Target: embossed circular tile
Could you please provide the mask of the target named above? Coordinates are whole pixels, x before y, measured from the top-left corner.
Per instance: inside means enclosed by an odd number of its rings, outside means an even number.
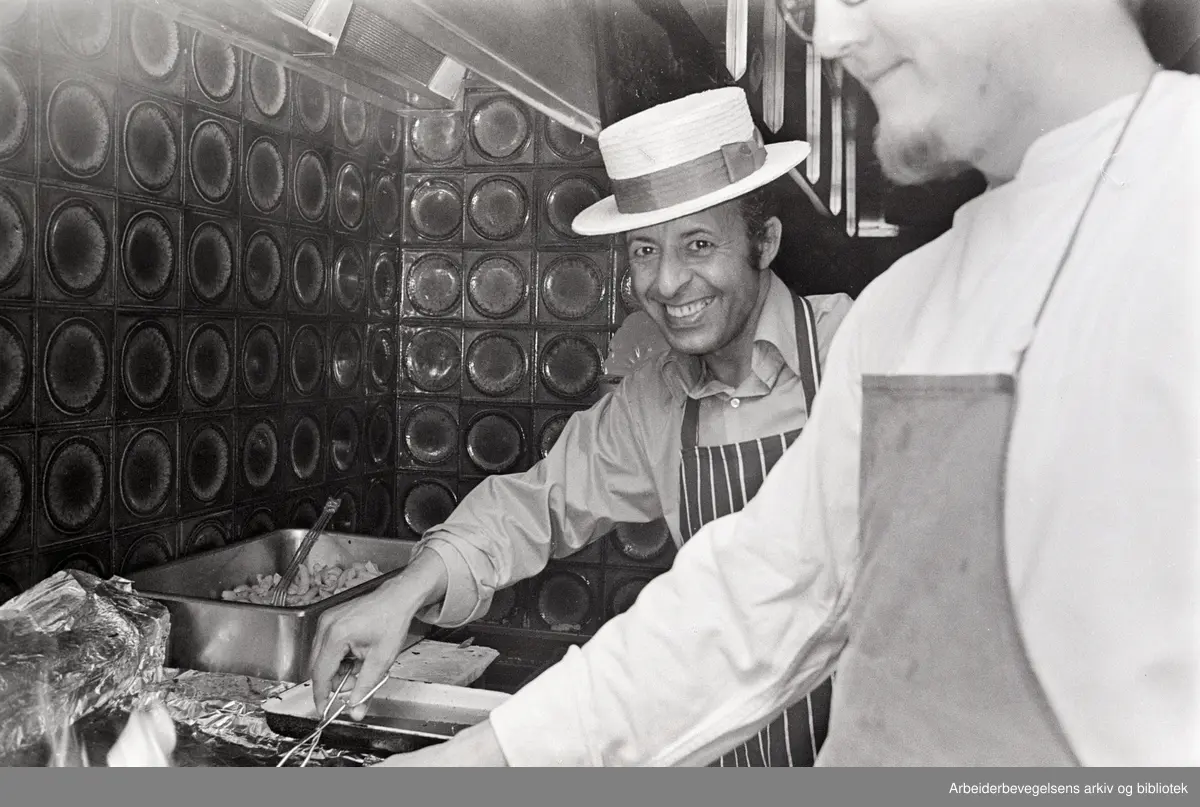
[[[222,548],[228,543],[229,537],[225,529],[217,523],[209,521],[199,525],[184,541],[182,554],[186,556]]]
[[[219,402],[226,393],[232,374],[232,348],[225,333],[214,325],[203,325],[192,334],[187,349],[185,377],[191,392],[199,403],[210,406]]]
[[[405,365],[407,377],[417,387],[428,392],[441,392],[452,388],[458,381],[461,367],[460,346],[457,338],[448,332],[434,329],[424,329],[414,333],[405,350]]]
[[[302,395],[311,395],[317,390],[324,375],[324,348],[321,336],[314,326],[306,325],[296,332],[292,342],[289,361],[290,373],[293,384]]]
[[[478,184],[471,193],[467,206],[467,215],[474,229],[483,237],[493,241],[509,240],[520,235],[528,222],[530,206],[528,196],[520,183],[508,177],[496,176],[487,178]]]
[[[331,115],[331,102],[330,89],[318,82],[306,76],[301,75],[297,77],[296,90],[296,104],[302,126],[310,133],[317,134],[324,132],[329,123]]]
[[[74,318],[61,323],[50,335],[46,350],[45,382],[51,402],[64,413],[78,416],[87,414],[97,406],[105,396],[109,375],[109,350],[103,335],[88,319]]]
[[[569,414],[563,413],[554,416],[546,421],[539,432],[538,447],[540,458],[545,459],[563,432],[570,418]]]
[[[53,526],[62,532],[75,533],[83,531],[98,517],[106,497],[107,481],[106,462],[100,449],[91,439],[84,437],[69,437],[56,447],[46,462],[43,481],[43,497],[46,513]]]
[[[390,384],[395,372],[395,347],[389,332],[381,330],[375,330],[371,336],[370,349],[370,369],[372,380],[377,387],[385,388]]]
[[[355,149],[365,141],[367,130],[367,111],[366,104],[361,100],[344,94],[341,100],[339,114],[339,121],[343,135],[350,146]]]
[[[376,126],[376,144],[383,157],[394,157],[398,152],[402,144],[402,123],[394,111],[380,109],[378,113],[378,118]]]
[[[429,480],[418,482],[410,488],[405,497],[402,508],[404,521],[415,534],[421,535],[427,530],[443,522],[453,511],[457,503],[457,498],[451,490],[440,482]]]
[[[214,204],[219,203],[226,199],[233,190],[235,174],[235,153],[233,136],[217,120],[209,119],[200,123],[193,132],[189,146],[189,162],[191,179],[196,190],[203,199]]]
[[[129,46],[136,64],[145,76],[160,81],[167,79],[175,70],[181,54],[180,32],[177,24],[161,15],[140,6],[134,6],[129,19]]]
[[[354,464],[358,455],[360,431],[358,418],[350,408],[343,408],[337,414],[332,421],[330,429],[330,455],[335,468],[340,472],[348,471]]]
[[[636,296],[632,284],[632,277],[630,272],[626,270],[622,277],[620,285],[620,297],[623,307],[627,313],[632,313],[641,309],[641,305]]]
[[[207,503],[214,501],[225,486],[229,476],[231,449],[228,439],[222,431],[210,425],[202,426],[191,438],[187,448],[184,466],[188,491],[200,502]]]
[[[648,581],[641,578],[634,578],[623,582],[616,587],[610,597],[608,613],[609,617],[613,618],[625,612],[631,608]]]
[[[526,373],[526,355],[520,344],[508,334],[495,332],[479,336],[468,348],[465,361],[470,382],[483,394],[496,397],[509,395],[520,389]]]
[[[6,62],[0,60],[0,162],[9,159],[22,147],[30,131],[31,119],[31,108],[30,97],[21,79]]]
[[[0,606],[22,593],[23,589],[16,581],[6,575],[0,574]]]
[[[294,424],[290,438],[290,454],[293,473],[302,481],[311,479],[319,467],[322,457],[322,438],[320,426],[312,416],[306,414],[300,416]]]
[[[213,101],[222,102],[229,100],[236,89],[237,69],[237,53],[231,44],[198,32],[194,36],[192,48],[192,61],[197,83],[203,94]]]
[[[547,118],[545,131],[546,141],[552,151],[562,159],[572,161],[577,161],[587,158],[595,153],[595,146],[583,135],[570,129],[557,121]]]
[[[248,239],[245,259],[243,263],[243,289],[248,300],[253,304],[262,308],[269,307],[276,297],[282,285],[283,259],[281,247],[275,237],[265,230],[258,230]]]
[[[176,174],[178,159],[177,138],[174,125],[165,109],[153,101],[141,101],[130,109],[125,122],[124,143],[126,158],[131,176],[138,185],[147,191],[160,191],[167,187]]]
[[[381,253],[376,257],[371,274],[371,287],[375,305],[378,310],[386,311],[394,304],[396,295],[396,266],[389,253]]]
[[[470,119],[469,130],[474,145],[482,155],[497,161],[507,160],[518,154],[528,143],[532,129],[532,122],[524,106],[506,97],[497,97],[488,100],[478,106]]]
[[[414,154],[422,161],[436,165],[452,162],[462,150],[464,139],[463,127],[459,115],[431,115],[415,119],[410,129],[409,141]]]
[[[12,538],[12,534],[25,508],[29,493],[29,486],[25,470],[19,458],[6,448],[0,446],[0,551],[4,551],[4,546]]]
[[[653,560],[662,556],[672,541],[667,525],[661,519],[642,524],[619,523],[612,539],[615,546],[621,554],[633,560],[640,561]]]
[[[272,118],[280,116],[283,111],[287,98],[288,84],[286,71],[281,65],[252,54],[250,58],[249,73],[249,85],[251,98],[257,108],[265,117]]]
[[[358,250],[346,245],[339,252],[334,262],[333,275],[333,288],[335,300],[345,311],[355,311],[363,299],[365,285],[363,259]]]
[[[275,531],[276,527],[274,515],[269,508],[261,507],[256,510],[250,515],[241,531],[240,540],[249,540]]]
[[[462,199],[458,188],[450,182],[436,178],[423,180],[413,189],[409,202],[409,220],[419,236],[432,240],[444,240],[456,235],[462,222]]]
[[[152,211],[143,211],[130,219],[126,226],[122,241],[122,272],[131,291],[141,299],[149,302],[157,300],[169,291],[176,264],[174,240],[169,224],[160,214]]]
[[[231,288],[233,275],[233,247],[228,235],[222,227],[212,222],[203,222],[193,232],[188,251],[188,281],[193,292],[203,303],[214,304],[220,302],[227,296]]]
[[[162,565],[171,560],[171,547],[164,537],[155,532],[140,538],[132,544],[126,552],[119,567],[120,574],[128,574]]]
[[[521,459],[524,441],[521,428],[514,419],[504,413],[488,413],[475,420],[469,428],[466,437],[466,451],[472,462],[483,471],[490,473],[504,473],[513,469]]]
[[[335,384],[342,392],[352,391],[360,378],[362,365],[362,342],[358,332],[351,327],[343,327],[334,337],[332,345],[332,377]]]
[[[107,47],[112,37],[115,14],[110,0],[92,0],[86,3],[58,2],[48,4],[53,27],[65,47],[77,56],[87,59],[98,57]]]
[[[469,272],[467,284],[468,298],[473,308],[482,315],[494,319],[501,319],[511,315],[519,309],[527,296],[528,278],[525,269],[513,259],[504,255],[490,255],[476,262]]]
[[[546,211],[548,222],[556,233],[562,238],[573,239],[580,238],[571,226],[575,217],[586,208],[599,201],[603,195],[599,186],[588,177],[572,176],[564,178],[551,187],[546,196]]]
[[[276,143],[268,137],[264,136],[257,139],[250,147],[247,153],[246,174],[248,193],[253,204],[261,213],[271,213],[278,208],[283,199],[285,190],[285,170],[283,158]]]
[[[541,300],[552,314],[560,319],[571,321],[584,319],[596,312],[605,298],[604,275],[595,262],[585,256],[567,255],[554,259],[543,274],[541,288]]]
[[[68,556],[51,570],[53,575],[61,571],[78,570],[102,578],[106,577],[104,561],[94,555],[86,552],[79,552]]]
[[[278,338],[273,330],[267,325],[261,324],[253,327],[245,337],[242,355],[242,367],[243,379],[247,390],[252,397],[259,400],[267,399],[275,387],[279,376],[281,361],[281,349]]]
[[[303,498],[293,506],[288,519],[288,526],[295,529],[307,529],[313,526],[319,517],[318,506],[312,498]]]
[[[388,407],[381,404],[375,407],[368,418],[366,433],[367,448],[371,462],[376,465],[383,464],[391,456],[394,437],[394,427],[392,414]]]
[[[126,505],[133,514],[144,517],[152,516],[164,507],[173,488],[174,470],[173,450],[166,436],[158,429],[148,428],[136,434],[126,447],[120,462],[120,480],[121,494]]]
[[[323,159],[314,150],[307,150],[297,160],[294,181],[294,190],[296,206],[302,217],[309,222],[320,222],[325,216],[328,206],[328,172]]]
[[[0,317],[0,423],[14,411],[24,398],[29,384],[30,362],[29,347],[14,324],[8,319]]]
[[[457,437],[457,424],[452,414],[441,406],[433,404],[419,406],[413,409],[405,420],[404,431],[404,440],[407,451],[417,462],[427,465],[438,465],[446,461],[453,455]]]
[[[573,572],[559,571],[546,576],[539,587],[537,598],[537,607],[539,615],[552,629],[580,629],[587,620],[593,604],[593,595],[588,581],[580,575]]]
[[[550,339],[543,349],[539,365],[542,381],[550,391],[563,398],[576,398],[584,396],[594,389],[602,372],[603,358],[594,344],[581,336],[563,334]]]
[[[461,294],[461,280],[459,267],[450,257],[442,254],[428,254],[422,256],[415,261],[410,269],[407,284],[408,299],[416,311],[427,316],[440,316],[453,312],[459,301]]]
[[[323,255],[317,243],[312,238],[305,238],[297,245],[293,259],[292,288],[298,301],[306,309],[317,308],[325,286],[325,264]]]
[[[338,492],[341,502],[341,507],[330,521],[330,529],[335,532],[353,534],[358,532],[358,506],[357,497],[350,489],[346,488]]]
[[[49,143],[52,154],[63,169],[75,177],[86,178],[97,175],[106,164],[112,148],[111,113],[104,100],[94,88],[79,80],[69,79],[60,83],[52,90],[48,104],[48,117]]]
[[[60,204],[50,215],[47,226],[46,253],[49,272],[56,285],[66,294],[81,298],[91,295],[103,285],[110,258],[111,246],[106,225],[99,211],[89,203],[79,199],[71,199]]]
[[[365,534],[382,537],[389,533],[392,520],[392,494],[390,486],[381,480],[373,480],[367,487],[364,497],[363,518],[363,529]]]
[[[19,269],[28,253],[31,239],[28,225],[16,200],[4,189],[0,187],[0,290],[12,285],[19,279]]]
[[[246,481],[252,488],[259,489],[269,484],[273,478],[278,464],[279,452],[278,440],[273,427],[266,421],[258,421],[251,426],[247,433],[243,444],[241,457],[243,473]]]
[[[370,208],[373,221],[381,234],[390,236],[396,233],[400,225],[400,206],[399,193],[396,186],[395,177],[388,173],[377,178],[372,188],[371,203]]]
[[[335,205],[339,219],[344,226],[351,229],[357,229],[362,223],[364,212],[365,180],[361,170],[355,163],[345,163],[339,171],[335,184]]]
[[[142,409],[151,409],[163,403],[171,390],[175,369],[175,360],[171,337],[164,327],[157,322],[148,320],[138,324],[127,334],[122,351],[122,380],[126,394],[134,405]]]

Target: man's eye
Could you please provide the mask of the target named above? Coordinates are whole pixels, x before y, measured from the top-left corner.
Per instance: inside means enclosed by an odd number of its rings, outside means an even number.
[[[634,248],[632,251],[632,257],[639,258],[646,257],[654,253],[654,247],[643,245]]]
[[[692,241],[690,245],[691,250],[701,252],[711,249],[714,245],[713,243],[704,239],[697,239]]]

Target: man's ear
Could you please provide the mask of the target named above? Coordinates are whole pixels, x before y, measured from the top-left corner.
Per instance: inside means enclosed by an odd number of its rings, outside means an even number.
[[[765,223],[763,240],[761,244],[759,263],[759,270],[766,270],[776,258],[781,245],[782,233],[782,223],[778,217],[772,216]]]

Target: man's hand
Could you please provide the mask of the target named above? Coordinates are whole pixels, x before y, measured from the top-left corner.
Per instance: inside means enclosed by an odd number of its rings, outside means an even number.
[[[348,680],[353,681],[349,702],[356,705],[383,679],[400,652],[415,613],[423,607],[444,597],[447,584],[447,572],[444,564],[434,551],[423,551],[399,576],[388,581],[371,593],[329,611],[320,617],[314,641],[310,669],[317,712],[321,713],[338,681],[338,668],[348,655],[356,660],[356,674]],[[367,704],[363,703],[350,711],[352,719],[360,720],[366,715]]]
[[[507,761],[488,720],[463,732],[448,742],[428,747],[411,753],[395,755],[381,762],[377,767],[507,767]]]

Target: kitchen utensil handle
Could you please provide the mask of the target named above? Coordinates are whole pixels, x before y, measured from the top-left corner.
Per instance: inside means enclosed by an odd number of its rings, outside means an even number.
[[[313,545],[341,504],[341,497],[334,496],[328,499],[317,521],[309,531],[293,556],[276,586],[272,590],[272,603],[277,606],[282,606],[286,600],[286,593],[297,573],[300,565],[304,563]]]

